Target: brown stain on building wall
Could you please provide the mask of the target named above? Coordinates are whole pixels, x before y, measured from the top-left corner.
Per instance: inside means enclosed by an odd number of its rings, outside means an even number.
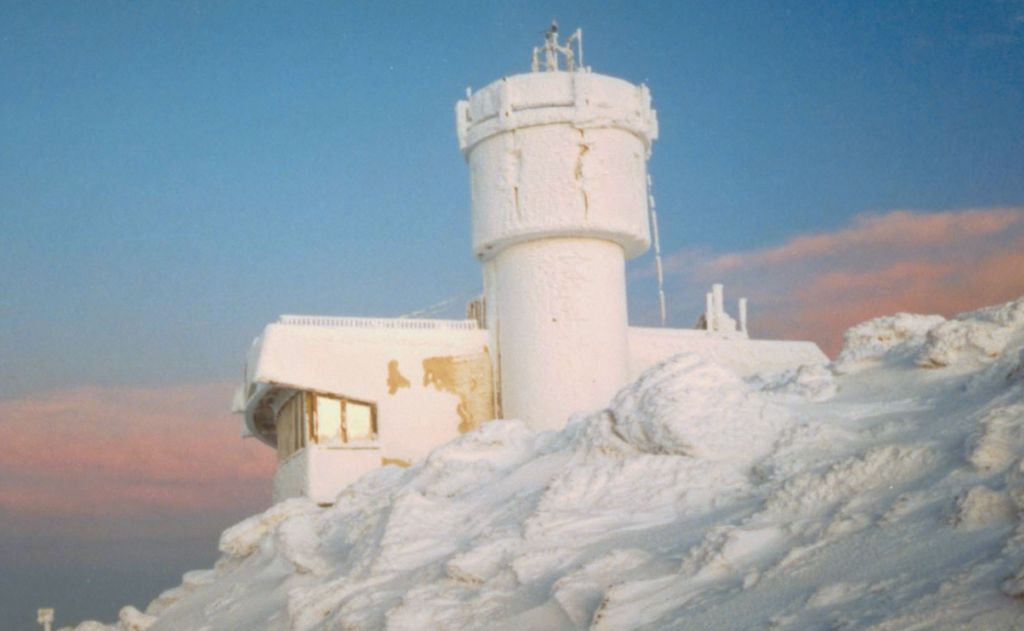
[[[402,375],[398,369],[398,364],[397,360],[392,360],[388,362],[388,374],[387,378],[388,394],[393,396],[400,388],[410,388],[410,381]]]
[[[493,402],[491,364],[486,348],[483,353],[470,355],[429,357],[423,360],[423,386],[433,386],[438,390],[452,393],[460,398],[456,410],[460,420],[458,429],[461,434],[478,428],[483,421],[495,418]]]
[[[405,468],[411,467],[411,462],[408,460],[400,458],[382,457],[381,462],[382,466],[392,465],[396,465]]]

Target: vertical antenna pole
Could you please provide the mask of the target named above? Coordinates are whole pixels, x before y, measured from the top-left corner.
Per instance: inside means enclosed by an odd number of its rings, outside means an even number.
[[[660,323],[662,327],[666,326],[666,302],[664,288],[664,278],[657,218],[655,199],[652,193],[652,179],[648,173],[647,177],[648,199],[652,229],[653,242],[657,277],[659,303]]]
[[[545,33],[545,71],[557,71],[559,66],[557,48],[558,48],[557,37],[557,25],[553,20],[552,24]]]
[[[720,330],[725,319],[723,316],[724,314],[724,288],[722,284],[717,283],[712,285],[712,290],[714,314],[716,325],[716,330]]]
[[[577,45],[579,60],[579,66],[582,72],[587,70],[584,64],[583,49],[583,42],[582,29],[577,27],[576,33],[577,41]]]

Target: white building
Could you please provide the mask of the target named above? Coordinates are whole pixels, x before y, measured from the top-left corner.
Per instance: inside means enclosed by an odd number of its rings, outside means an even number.
[[[338,492],[368,470],[386,464],[408,465],[439,445],[494,418],[519,418],[537,430],[561,428],[571,413],[603,408],[617,391],[653,364],[682,351],[701,353],[743,374],[827,361],[812,342],[757,341],[747,338],[745,302],[740,303],[739,324],[725,313],[720,284],[709,294],[700,329],[630,328],[627,322],[625,260],[644,254],[651,245],[646,162],[658,131],[648,88],[594,73],[583,65],[579,30],[563,47],[552,28],[543,47],[534,51],[533,72],[502,78],[456,104],[458,142],[470,169],[474,253],[482,265],[484,296],[470,304],[467,321],[283,316],[255,340],[247,358],[245,383],[236,395],[235,410],[244,414],[247,431],[278,450],[279,463],[274,482],[275,500],[304,494],[321,503],[331,503]]]

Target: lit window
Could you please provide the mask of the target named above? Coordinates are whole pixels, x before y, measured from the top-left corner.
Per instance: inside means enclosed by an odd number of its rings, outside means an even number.
[[[377,434],[375,404],[368,403],[337,397],[315,394],[309,394],[311,416],[314,420],[313,435],[317,443],[348,442],[370,440],[375,439]]]
[[[373,420],[373,411],[371,405],[352,401],[345,401],[345,419],[346,437],[348,441],[359,440],[368,440],[374,438],[375,432]]]
[[[342,410],[342,400],[318,395],[316,399],[317,423],[317,443],[336,441],[341,440]]]

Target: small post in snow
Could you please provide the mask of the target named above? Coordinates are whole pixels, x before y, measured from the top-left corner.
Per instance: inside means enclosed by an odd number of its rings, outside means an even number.
[[[44,631],[51,631],[51,625],[54,620],[54,608],[40,608],[37,612],[37,622],[42,625],[43,625]]]

